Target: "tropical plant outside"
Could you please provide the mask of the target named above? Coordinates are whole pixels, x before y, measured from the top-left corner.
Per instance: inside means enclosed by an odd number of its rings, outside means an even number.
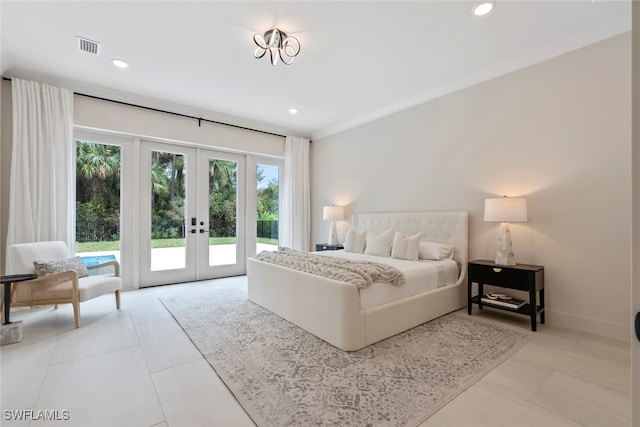
[[[119,250],[121,149],[117,146],[77,141],[76,146],[76,239],[78,252]],[[178,154],[162,152],[152,152],[152,247],[184,247],[185,223],[184,212],[186,175],[184,157]],[[209,169],[209,202],[210,244],[234,244],[236,236],[236,200],[237,162],[210,158]],[[278,197],[278,182],[268,182],[258,186],[258,228],[263,231],[258,236],[258,242],[277,245]],[[261,183],[265,178],[258,167],[258,179]]]
[[[274,245],[278,245],[279,205],[279,184],[276,179],[272,179],[265,183],[265,168],[271,168],[277,170],[277,167],[258,165],[256,173],[258,185],[257,196],[257,235],[259,243],[266,243]],[[261,242],[260,239],[267,239],[267,242]]]
[[[120,205],[120,178],[121,152],[120,147],[108,145],[88,143],[77,141],[76,150],[76,242],[119,241]]]

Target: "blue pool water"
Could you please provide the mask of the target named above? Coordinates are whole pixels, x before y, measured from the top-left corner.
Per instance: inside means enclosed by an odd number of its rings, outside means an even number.
[[[113,255],[102,255],[100,256],[91,256],[81,257],[83,261],[86,266],[92,266],[116,260],[116,257]]]
[[[113,255],[100,255],[96,256],[87,256],[81,257],[85,265],[88,267],[116,260],[116,257]],[[105,274],[113,274],[114,270],[112,266],[107,267],[94,269],[88,272],[90,276],[100,275]]]

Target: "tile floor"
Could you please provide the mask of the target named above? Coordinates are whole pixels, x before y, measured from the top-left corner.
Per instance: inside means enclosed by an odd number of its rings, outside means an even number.
[[[158,298],[223,286],[246,286],[245,276],[193,283],[156,287],[122,293],[122,310],[116,311],[113,297],[105,296],[81,304],[81,328],[74,329],[71,305],[61,306],[58,310],[48,307],[13,312],[11,320],[24,320],[24,340],[20,343],[0,347],[0,426],[92,426],[127,427],[253,426],[252,422],[161,303]],[[424,422],[421,427],[448,426],[631,426],[630,370],[630,349],[626,343],[542,324],[534,339],[503,363]],[[474,318],[528,331],[528,319],[493,310],[477,313],[476,309]],[[64,421],[11,421],[11,409],[58,410],[58,418],[69,417]]]

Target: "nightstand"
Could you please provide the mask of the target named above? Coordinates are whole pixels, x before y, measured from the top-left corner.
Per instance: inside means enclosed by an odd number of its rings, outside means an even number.
[[[326,243],[316,243],[315,248],[316,246],[316,251],[338,250],[344,249],[344,246],[341,244],[334,245],[330,245]]]
[[[536,265],[518,264],[511,266],[503,266],[487,260],[476,260],[468,263],[468,314],[472,315],[472,305],[477,304],[481,310],[485,306],[509,311],[529,316],[531,320],[531,331],[537,331],[537,317],[539,313],[541,325],[545,323],[544,279],[544,267]],[[488,285],[528,292],[529,300],[522,307],[514,308],[502,307],[485,303],[481,300],[484,285]],[[478,295],[472,297],[472,285],[475,281],[478,285]],[[539,302],[537,297],[539,293]]]

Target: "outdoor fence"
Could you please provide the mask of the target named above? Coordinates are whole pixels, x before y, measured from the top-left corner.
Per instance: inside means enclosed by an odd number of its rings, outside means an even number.
[[[120,229],[119,218],[85,218],[76,223],[76,241],[81,242],[89,242],[116,241],[120,239]],[[153,238],[180,238],[184,237],[184,225],[175,226],[155,224],[152,231]],[[218,220],[211,223],[211,237],[235,237],[236,230],[234,221]],[[269,221],[257,221],[257,237],[278,240],[278,220],[271,220]]]
[[[257,237],[262,238],[270,238],[278,241],[278,220],[271,220],[269,221],[257,221]]]
[[[120,229],[119,218],[96,218],[88,219],[86,218],[76,223],[76,242],[90,242],[113,241],[119,240],[120,236]]]

